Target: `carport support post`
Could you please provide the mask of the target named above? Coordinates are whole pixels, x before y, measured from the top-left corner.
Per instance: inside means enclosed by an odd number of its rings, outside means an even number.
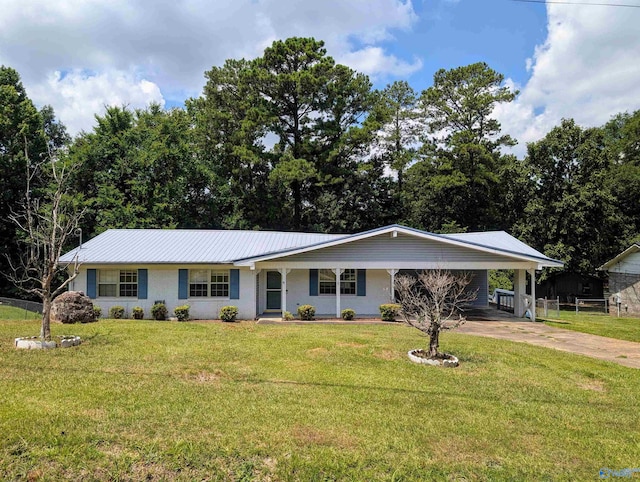
[[[530,270],[529,271],[529,272],[531,280],[531,296],[532,300],[531,313],[531,321],[536,321],[536,294],[535,289],[536,279],[535,268]]]
[[[341,318],[341,302],[340,298],[341,286],[341,275],[344,270],[339,268],[336,268],[332,270],[335,274],[336,284],[336,318]]]
[[[514,300],[513,304],[514,310],[514,315],[518,318],[522,317],[525,312],[525,308],[523,296],[526,294],[526,271],[522,269],[514,269]]]

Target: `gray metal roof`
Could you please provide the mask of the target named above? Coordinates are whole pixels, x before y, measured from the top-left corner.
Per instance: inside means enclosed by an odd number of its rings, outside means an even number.
[[[179,263],[184,264],[193,263],[232,264],[237,261],[266,257],[271,259],[299,250],[319,249],[337,242],[342,243],[394,229],[398,229],[418,235],[461,243],[471,248],[496,250],[509,255],[531,257],[557,265],[563,265],[559,261],[551,259],[503,231],[448,234],[435,234],[399,225],[391,225],[352,235],[261,231],[221,230],[173,230],[151,229],[114,229],[104,232],[83,245],[78,258],[82,263],[133,263],[140,264]],[[71,262],[78,251],[78,247],[60,258],[62,262]]]
[[[520,253],[542,258],[547,258],[546,256],[533,248],[514,237],[503,231],[490,231],[488,232],[459,233],[442,235],[441,236],[462,241],[515,253]]]
[[[229,264],[236,260],[309,245],[340,238],[346,235],[306,233],[228,230],[173,230],[151,229],[111,229],[83,244],[78,258],[81,263],[204,263]],[[60,257],[62,262],[72,262],[78,248]]]

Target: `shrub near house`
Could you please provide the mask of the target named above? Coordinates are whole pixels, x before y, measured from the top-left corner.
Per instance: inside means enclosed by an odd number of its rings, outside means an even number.
[[[188,321],[189,319],[189,305],[183,305],[179,306],[174,309],[174,313],[178,321]]]

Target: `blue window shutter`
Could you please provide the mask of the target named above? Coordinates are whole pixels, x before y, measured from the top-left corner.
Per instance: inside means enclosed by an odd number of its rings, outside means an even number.
[[[188,269],[179,269],[179,286],[178,299],[188,299]]]
[[[230,269],[230,288],[229,292],[230,296],[230,299],[240,299],[239,278],[239,269]]]
[[[92,299],[96,299],[97,289],[97,269],[87,269],[87,296]]]
[[[318,296],[318,287],[319,281],[318,283],[319,274],[318,269],[310,269],[309,272],[309,296]]]
[[[357,296],[366,296],[366,270],[364,269],[358,269],[357,272]]]
[[[148,269],[138,269],[138,299],[147,299],[148,293]]]

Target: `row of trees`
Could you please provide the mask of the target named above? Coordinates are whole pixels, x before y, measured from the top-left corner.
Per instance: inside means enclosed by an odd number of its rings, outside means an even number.
[[[640,112],[620,114],[602,127],[585,129],[566,119],[541,140],[529,145],[524,160],[503,152],[515,143],[491,116],[497,104],[511,102],[517,94],[503,85],[503,76],[482,63],[437,72],[432,85],[419,93],[402,80],[376,92],[366,76],[338,63],[327,55],[322,42],[307,37],[274,42],[257,60],[229,60],[205,73],[207,81],[202,96],[187,101],[185,108],[166,111],[155,104],[139,111],[113,105],[98,117],[94,129],[71,140],[48,106],[38,112],[26,95],[16,71],[7,67],[0,68],[0,164],[2,168],[0,238],[4,252],[14,259],[20,252],[14,225],[7,219],[23,197],[29,164],[49,156],[74,167],[69,178],[78,208],[86,211],[81,224],[85,240],[109,228],[205,228],[266,229],[353,232],[396,222],[436,232],[506,229],[551,257],[566,260],[568,270],[588,274],[639,235]]]

